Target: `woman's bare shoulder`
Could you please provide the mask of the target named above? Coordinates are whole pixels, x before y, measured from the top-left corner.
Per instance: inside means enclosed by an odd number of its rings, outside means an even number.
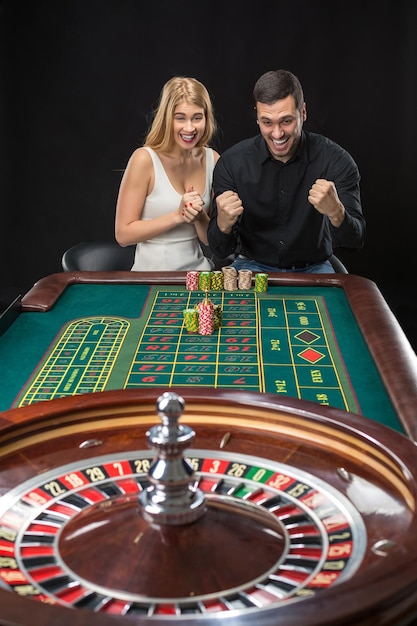
[[[218,163],[217,162],[220,157],[220,155],[217,151],[216,152],[213,148],[212,150],[214,158],[214,163]]]
[[[148,165],[152,163],[152,158],[150,154],[148,149],[144,147],[138,147],[131,155],[129,161],[142,166],[148,164]]]

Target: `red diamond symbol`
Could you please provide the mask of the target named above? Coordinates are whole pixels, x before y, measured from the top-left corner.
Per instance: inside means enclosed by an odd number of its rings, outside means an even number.
[[[300,352],[298,356],[309,362],[314,364],[315,363],[322,359],[325,355],[311,348],[309,348],[305,350],[301,352]]]

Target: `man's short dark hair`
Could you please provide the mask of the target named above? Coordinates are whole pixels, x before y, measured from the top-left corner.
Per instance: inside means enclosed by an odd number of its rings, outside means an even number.
[[[277,101],[285,98],[291,95],[294,97],[296,108],[301,111],[304,104],[304,99],[303,90],[300,81],[295,75],[288,71],[280,69],[267,72],[260,77],[254,86],[253,95],[255,103],[259,102],[270,105]]]

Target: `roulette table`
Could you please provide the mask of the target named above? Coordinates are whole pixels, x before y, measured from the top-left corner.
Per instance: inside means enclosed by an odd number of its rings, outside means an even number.
[[[271,276],[266,293],[210,293],[210,298],[221,298],[223,325],[208,338],[183,332],[183,309],[205,295],[184,290],[184,276],[125,273],[78,273],[57,274],[40,281],[2,318],[0,445],[0,625],[120,626],[131,623],[142,625],[317,625],[414,624],[417,618],[417,529],[416,358],[374,284],[357,276]]]
[[[202,301],[204,293],[185,289],[185,273],[158,274],[134,272],[65,272],[42,278],[0,321],[0,410],[76,394],[109,390],[153,387],[162,391],[176,387],[232,389],[274,394],[278,397],[293,397],[365,415],[415,439],[417,432],[414,404],[417,392],[417,373],[416,356],[375,284],[367,279],[350,275],[269,275],[267,292],[255,294],[253,290],[209,291],[210,298],[223,309],[222,327],[210,336],[187,332],[184,327],[183,310]]]

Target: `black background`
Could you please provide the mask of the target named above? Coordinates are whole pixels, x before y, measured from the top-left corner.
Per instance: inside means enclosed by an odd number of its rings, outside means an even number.
[[[414,262],[416,244],[417,34],[417,4],[416,0],[340,2],[336,0],[261,0],[201,0],[194,2],[167,0],[0,0],[1,74],[1,198],[0,299],[2,308],[43,276],[60,271],[63,251],[81,240],[113,239],[115,203],[122,172],[132,151],[140,145],[163,83],[174,75],[195,76],[206,85],[212,96],[220,129],[215,146],[220,152],[238,140],[258,133],[253,112],[252,91],[255,80],[268,69],[286,68],[297,74],[303,84],[307,106],[306,129],[325,134],[346,148],[358,163],[362,177],[362,202],[368,225],[366,244],[361,252],[339,254],[350,271],[375,281],[415,347],[417,343],[417,296]]]

